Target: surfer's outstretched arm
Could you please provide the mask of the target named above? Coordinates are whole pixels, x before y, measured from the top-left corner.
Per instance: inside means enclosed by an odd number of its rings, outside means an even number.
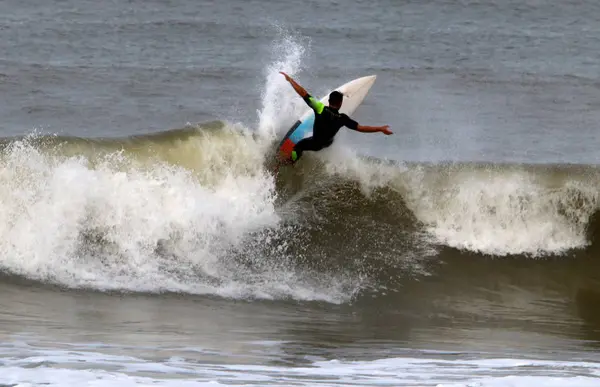
[[[292,86],[297,93],[301,96],[308,105],[310,107],[314,110],[316,114],[321,114],[325,106],[322,102],[316,99],[310,95],[307,91],[284,72],[280,72]]]
[[[288,75],[284,72],[280,72],[285,78],[292,86],[297,93],[303,98],[305,98],[308,94],[308,92],[293,79]]]
[[[389,130],[389,126],[388,125],[380,126],[369,126],[357,125],[356,130],[360,132],[366,133],[370,133],[381,132],[387,135],[389,135],[393,134],[393,132]]]
[[[345,114],[342,114],[343,121],[345,126],[353,130],[365,133],[372,133],[381,132],[387,135],[391,135],[393,133],[389,129],[389,125],[379,126],[366,126],[358,124],[358,123]]]

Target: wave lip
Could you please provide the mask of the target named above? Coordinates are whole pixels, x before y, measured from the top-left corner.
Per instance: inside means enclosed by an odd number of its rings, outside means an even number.
[[[451,247],[498,256],[522,254],[536,256],[546,254],[562,254],[572,249],[585,248],[590,242],[587,238],[587,231],[590,219],[598,209],[598,183],[600,179],[600,172],[594,167],[502,165],[456,165],[417,169],[409,178],[412,189],[408,188],[408,204],[417,217],[440,243]]]

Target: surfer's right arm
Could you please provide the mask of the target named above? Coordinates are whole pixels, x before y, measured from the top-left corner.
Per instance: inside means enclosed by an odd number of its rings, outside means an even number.
[[[307,91],[288,75],[284,72],[280,72],[291,85],[294,89],[316,113],[319,114],[323,111],[325,105],[320,101],[310,95]]]
[[[389,126],[388,125],[380,126],[369,126],[357,125],[356,130],[360,132],[367,133],[371,133],[380,132],[389,135],[393,134],[393,132],[389,130]]]
[[[372,126],[360,125],[359,123],[352,119],[346,114],[342,114],[342,118],[345,126],[353,130],[364,133],[373,133],[380,132],[389,135],[394,134],[389,129],[389,125],[379,126]]]

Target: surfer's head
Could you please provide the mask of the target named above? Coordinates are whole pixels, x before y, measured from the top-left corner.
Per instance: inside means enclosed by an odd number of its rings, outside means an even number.
[[[336,109],[339,109],[342,105],[343,98],[343,94],[338,91],[334,91],[330,93],[329,98],[329,107]]]

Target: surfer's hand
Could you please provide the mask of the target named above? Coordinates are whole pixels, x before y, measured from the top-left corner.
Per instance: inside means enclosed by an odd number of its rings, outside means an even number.
[[[389,130],[389,125],[385,125],[385,126],[380,127],[380,132],[385,133],[383,134],[389,135],[393,134],[393,132]]]
[[[282,71],[279,72],[285,77],[286,81],[290,82],[291,81],[291,77],[284,72]]]

